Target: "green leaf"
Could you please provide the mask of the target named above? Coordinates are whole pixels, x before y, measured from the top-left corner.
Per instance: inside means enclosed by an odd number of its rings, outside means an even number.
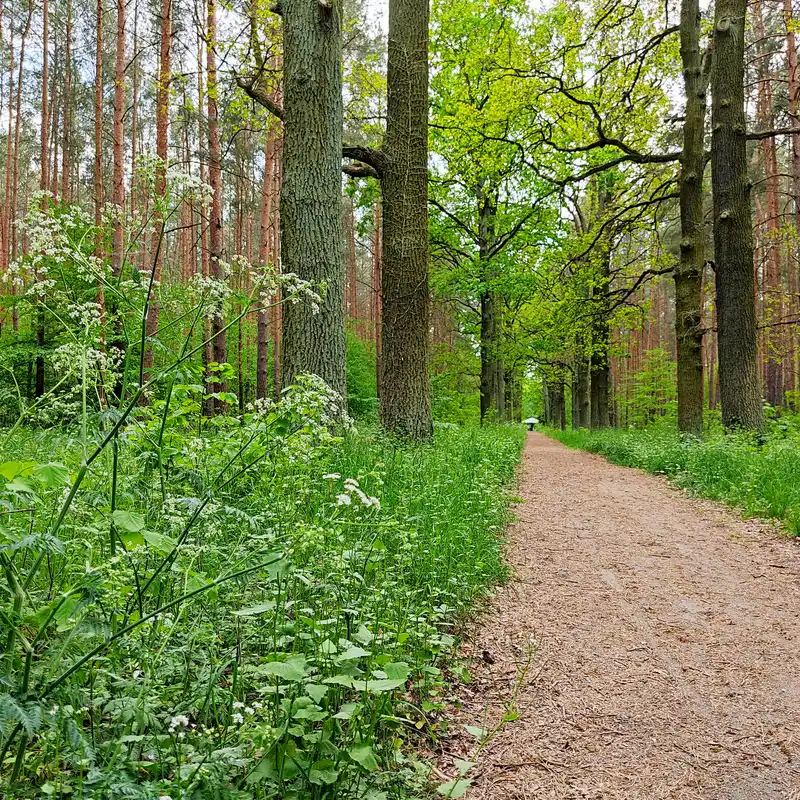
[[[172,551],[177,543],[175,539],[166,535],[156,532],[144,530],[142,534],[143,539],[161,553],[166,555]]]
[[[11,482],[16,477],[30,475],[34,467],[37,466],[36,462],[27,461],[23,462],[12,461],[0,463],[0,476]]]
[[[438,786],[436,792],[448,798],[460,798],[466,793],[472,782],[471,780],[462,778],[462,779],[449,781]]]
[[[374,638],[374,635],[362,624],[357,632],[353,638],[363,644],[370,644]]]
[[[118,509],[113,511],[111,516],[115,526],[124,531],[135,533],[143,531],[145,527],[145,520],[143,515],[133,512]]]
[[[62,464],[54,463],[36,465],[33,470],[34,477],[47,488],[51,488],[68,485],[70,481],[68,468]]]
[[[322,766],[325,762],[319,762],[309,771],[309,783],[316,785],[332,785],[338,780],[339,772],[333,768],[333,762],[328,762],[330,766]]]
[[[384,671],[388,679],[403,680],[403,681],[407,680],[410,672],[410,668],[408,664],[404,662],[392,662],[384,665]]]
[[[317,703],[320,703],[327,694],[329,690],[327,686],[320,684],[310,683],[305,686],[306,693]]]
[[[140,533],[123,530],[120,534],[120,538],[127,550],[133,549],[144,544],[145,542],[143,535]]]
[[[464,726],[466,731],[480,741],[481,741],[486,737],[486,732],[484,728],[475,726],[468,726]]]
[[[359,703],[344,703],[341,707],[338,713],[334,715],[334,718],[339,719],[349,720],[359,709],[361,707]]]
[[[341,662],[349,660],[353,660],[368,656],[371,654],[362,648],[357,646],[353,646],[349,648],[336,659],[337,662]]]
[[[256,606],[248,607],[232,612],[235,616],[241,616],[245,617],[250,616],[256,616],[274,610],[276,605],[274,601],[268,601],[268,602],[257,605]]]
[[[277,661],[268,663],[261,666],[259,671],[264,674],[276,676],[288,681],[298,682],[303,680],[307,674],[307,668],[304,656],[292,656],[284,662]]]
[[[372,772],[378,769],[378,762],[374,754],[372,746],[368,744],[358,744],[348,749],[348,753],[353,760],[361,765],[367,772]]]
[[[476,762],[474,762],[462,759],[455,759],[455,764],[461,777],[467,774],[467,772],[475,766]]]

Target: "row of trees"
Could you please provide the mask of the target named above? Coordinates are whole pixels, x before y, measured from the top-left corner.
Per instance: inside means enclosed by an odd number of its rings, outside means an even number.
[[[656,348],[675,366],[679,427],[701,434],[704,407],[720,400],[726,426],[763,427],[762,390],[775,407],[793,403],[797,393],[798,232],[800,228],[800,127],[797,122],[797,58],[792,3],[743,5],[739,0],[719,0],[705,17],[695,0],[666,5],[631,0],[580,5],[566,1],[536,12],[519,0],[439,0],[430,13],[424,0],[391,0],[386,41],[366,26],[364,8],[335,0],[254,1],[219,12],[215,0],[161,0],[156,8],[122,0],[32,0],[1,13],[3,121],[0,267],[5,275],[1,340],[13,369],[2,392],[39,397],[59,381],[52,356],[71,327],[57,307],[53,273],[35,249],[38,225],[74,206],[92,211],[91,252],[116,283],[111,293],[96,291],[102,322],[97,347],[124,355],[127,391],[144,382],[170,353],[197,291],[208,301],[205,323],[191,329],[209,388],[206,414],[272,394],[303,372],[317,373],[342,394],[347,392],[347,335],[366,341],[377,371],[381,419],[386,429],[420,439],[431,435],[432,405],[444,408],[442,397],[476,393],[482,419],[508,419],[520,413],[523,382],[540,376],[557,410],[569,386],[575,425],[603,426],[623,419],[621,393]],[[260,286],[275,266],[321,290],[320,302],[286,302],[289,292]]]

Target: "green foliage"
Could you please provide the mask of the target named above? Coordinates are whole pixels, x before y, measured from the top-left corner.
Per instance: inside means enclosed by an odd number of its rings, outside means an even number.
[[[86,465],[107,432],[98,429],[49,431],[20,427],[2,444],[0,562],[6,578],[0,604],[3,686],[0,692],[0,793],[21,798],[323,798],[385,798],[419,782],[423,773],[407,746],[420,731],[436,735],[443,696],[442,668],[455,644],[455,623],[504,571],[500,539],[507,516],[507,495],[523,439],[517,428],[443,428],[432,445],[413,447],[390,442],[369,431],[330,433],[335,398],[315,379],[305,379],[278,404],[260,403],[245,414],[197,421],[203,390],[188,374],[173,383],[171,395],[135,412],[114,441]]]
[[[358,418],[377,418],[377,398],[376,359],[374,343],[361,338],[351,330],[347,331],[347,384],[348,404],[349,412]]]
[[[636,427],[644,427],[668,416],[674,418],[677,412],[677,396],[675,366],[670,353],[662,348],[645,351],[642,367],[629,377],[626,385],[621,392],[620,403],[621,420],[624,425]]]
[[[740,508],[750,515],[781,520],[792,535],[800,535],[800,425],[797,421],[784,419],[771,423],[770,432],[764,437],[742,434],[715,433],[705,441],[679,436],[671,426],[654,426],[645,430],[610,429],[598,431],[546,431],[569,446],[599,453],[615,463],[669,476],[679,485],[705,497],[725,502]]]

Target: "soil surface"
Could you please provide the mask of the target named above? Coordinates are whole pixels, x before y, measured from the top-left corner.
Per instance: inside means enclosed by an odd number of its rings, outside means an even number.
[[[504,714],[516,689],[516,720],[503,725],[478,756],[467,799],[490,798],[655,800],[662,798],[715,800],[800,799],[800,547],[763,523],[743,520],[721,506],[689,496],[658,477],[614,465],[597,456],[568,449],[539,433],[530,433],[524,455],[516,521],[509,529],[508,559],[514,575],[487,606],[464,648],[473,682],[463,685],[439,765],[442,778],[456,776],[455,758],[470,758],[476,744],[463,725],[493,727]],[[526,671],[532,640],[536,651]]]

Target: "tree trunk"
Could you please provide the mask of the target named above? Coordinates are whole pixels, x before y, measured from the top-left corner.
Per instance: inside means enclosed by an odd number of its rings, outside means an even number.
[[[71,198],[70,173],[72,102],[72,66],[71,51],[72,29],[72,7],[71,0],[67,0],[66,14],[65,47],[65,74],[63,108],[62,147],[61,182],[61,197],[63,202],[69,202]]]
[[[505,392],[502,353],[502,298],[492,285],[494,276],[491,267],[491,251],[495,241],[495,216],[497,208],[496,198],[480,189],[478,197],[479,235],[479,258],[482,287],[480,301],[481,312],[480,339],[481,375],[480,386],[480,404],[481,420],[500,421],[505,418]]]
[[[309,302],[289,303],[284,307],[283,342],[283,384],[291,384],[299,374],[309,373],[317,375],[344,398],[346,394],[346,358],[344,312],[344,275],[341,226],[342,84],[342,10],[340,0],[321,3],[316,0],[284,0],[282,7],[284,39],[284,174],[280,197],[282,266],[284,272],[297,274],[301,279],[328,285],[318,314],[314,312]]]
[[[706,109],[707,74],[700,49],[700,10],[698,0],[681,0],[680,45],[686,103],[680,175],[680,204],[681,226],[680,258],[673,273],[675,286],[675,322],[677,362],[678,427],[680,431],[700,437],[703,430],[703,377],[702,348],[703,338],[701,300],[702,278],[705,255],[705,225],[703,207],[703,179],[705,167],[704,137]]]
[[[714,63],[712,71],[712,146],[711,150],[718,331],[719,374],[723,424],[728,428],[740,427],[762,431],[764,423],[758,372],[750,197],[746,145],[746,122],[744,102],[744,64],[746,0],[716,0],[713,41]]]
[[[6,151],[4,195],[4,214],[2,222],[2,229],[3,251],[0,260],[0,267],[7,271],[10,262],[11,234],[12,219],[14,214],[11,204],[11,189],[13,174],[13,117],[14,83],[14,49],[13,28],[11,28],[9,47],[10,52],[9,63],[8,98],[8,121]]]
[[[143,344],[144,350],[144,369],[149,372],[153,366],[153,354],[152,345],[149,340],[154,337],[158,327],[159,307],[158,288],[161,278],[165,240],[163,209],[167,191],[166,174],[168,162],[169,94],[171,79],[172,0],[161,0],[160,19],[160,51],[159,68],[156,89],[156,155],[158,159],[155,178],[155,206],[154,221],[155,229],[152,246],[151,284],[148,299],[146,323],[146,340]]]
[[[382,179],[383,211],[382,300],[383,304],[380,414],[382,426],[388,431],[420,441],[432,435],[432,425],[428,360],[429,299],[428,272],[427,182],[428,34],[428,0],[391,0],[389,8],[387,126],[383,149],[386,161]]]
[[[126,45],[125,41],[126,7],[126,0],[117,0],[117,5],[114,102],[113,107],[113,192],[114,214],[112,248],[112,271],[115,278],[119,278],[122,273],[124,254],[124,237],[123,220],[125,201],[124,168],[124,133]]]
[[[271,224],[272,210],[274,159],[274,141],[270,124],[265,147],[265,163],[261,191],[260,235],[259,252],[259,263],[262,270],[266,271],[274,266],[270,262],[272,247],[272,228]],[[269,397],[269,312],[262,306],[258,310],[257,323],[256,398],[261,399]]]
[[[347,291],[346,308],[348,316],[355,321],[359,320],[358,300],[357,259],[356,254],[354,205],[352,197],[345,195],[344,202],[343,215],[345,242],[346,264],[347,282],[346,287]]]
[[[573,391],[573,429],[589,428],[591,423],[590,384],[590,378],[589,365],[586,358],[581,354],[575,360]],[[583,348],[582,342],[578,345]]]
[[[762,319],[765,325],[764,336],[765,381],[764,386],[766,400],[773,406],[783,406],[783,383],[782,332],[780,324],[782,313],[781,223],[780,198],[780,180],[775,137],[768,137],[761,140],[760,147],[763,159],[765,196],[766,202],[764,226],[765,230],[759,232],[765,248],[765,265],[763,287],[764,313]],[[764,24],[761,2],[755,2],[752,7],[758,60],[757,118],[760,129],[770,129],[775,127],[770,56]]]
[[[382,216],[380,195],[375,200],[373,212],[372,261],[372,275],[371,314],[374,327],[373,332],[375,339],[376,367],[376,391],[379,398],[381,394],[382,358],[382,295],[381,282],[382,270],[381,266],[382,238]]]
[[[219,123],[216,63],[217,23],[216,0],[209,0],[207,11],[207,84],[208,174],[212,193],[209,220],[209,272],[211,277],[217,281],[225,280],[221,264],[223,253],[221,162],[221,149]],[[211,324],[211,334],[213,338],[213,360],[219,364],[227,362],[227,338],[224,329],[223,308],[221,304],[212,311]],[[223,381],[216,381],[212,387],[212,392],[227,392],[227,384]],[[214,412],[224,411],[224,404],[220,398],[214,398]]]

